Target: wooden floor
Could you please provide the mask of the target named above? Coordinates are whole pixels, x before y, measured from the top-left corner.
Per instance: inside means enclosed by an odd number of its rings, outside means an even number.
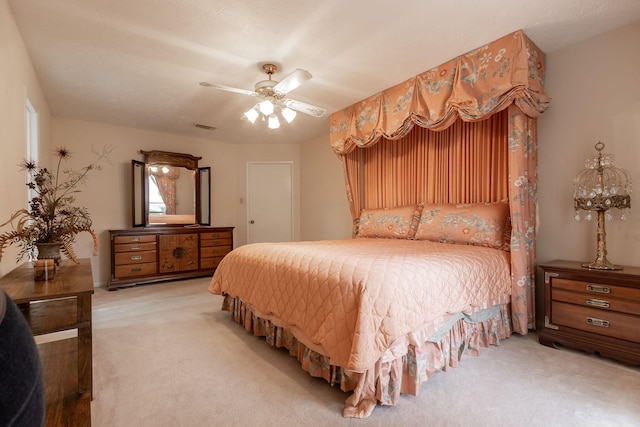
[[[77,358],[77,338],[66,339],[39,344],[38,349],[43,367],[46,407],[46,427],[85,427],[91,425],[91,416],[90,397],[88,393],[78,395]]]

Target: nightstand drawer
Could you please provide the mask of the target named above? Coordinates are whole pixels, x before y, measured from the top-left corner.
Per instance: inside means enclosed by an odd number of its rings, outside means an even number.
[[[605,311],[613,311],[631,314],[640,316],[640,300],[635,301],[613,298],[607,295],[594,295],[586,293],[581,293],[568,291],[561,289],[555,289],[555,286],[551,291],[551,296],[554,301],[558,301],[575,304],[587,307],[601,309]]]
[[[640,343],[640,317],[631,315],[607,311],[559,302],[554,302],[551,318],[551,323],[558,326],[564,326],[598,334],[630,341]]]
[[[633,300],[640,301],[640,289],[613,285],[595,282],[591,282],[558,278],[554,278],[552,282],[553,289],[564,289],[579,292],[584,292],[596,296],[603,296],[614,297]]]
[[[540,266],[544,276],[544,317],[538,333],[539,343],[552,347],[559,345],[579,349],[605,357],[609,357],[630,365],[640,365],[640,266],[624,266],[619,270],[608,270],[590,269],[583,267],[583,263],[578,261],[556,260]]]

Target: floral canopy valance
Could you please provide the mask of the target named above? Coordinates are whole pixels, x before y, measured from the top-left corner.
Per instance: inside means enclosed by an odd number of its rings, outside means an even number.
[[[548,109],[549,99],[543,90],[544,74],[544,53],[519,30],[472,51],[335,113],[331,115],[330,138],[331,145],[336,154],[347,154],[357,147],[365,147],[375,144],[380,138],[397,139],[406,135],[414,124],[434,130],[442,130],[453,124],[458,117],[466,121],[480,121],[514,103],[528,117],[536,117]]]
[[[537,171],[537,117],[547,109],[550,101],[544,90],[545,54],[519,30],[492,42],[331,115],[330,142],[335,153],[342,157],[348,198],[353,219],[359,217],[361,208],[366,208],[359,194],[364,184],[359,172],[360,162],[359,157],[350,155],[357,147],[367,148],[375,145],[380,139],[399,140],[407,135],[414,125],[437,131],[445,130],[459,119],[469,122],[479,122],[505,109],[508,123],[505,138],[508,143],[508,195],[512,228],[510,245],[512,276],[511,313],[514,332],[525,334],[529,328],[535,328],[535,291]],[[389,185],[382,183],[380,191],[385,191]],[[407,176],[409,186],[413,177]],[[381,185],[376,181],[368,185]]]

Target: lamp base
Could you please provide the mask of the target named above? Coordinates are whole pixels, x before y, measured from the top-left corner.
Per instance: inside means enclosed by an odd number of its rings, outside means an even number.
[[[597,260],[590,263],[586,263],[582,264],[582,267],[590,269],[605,270],[621,270],[624,268],[621,266],[615,265],[610,263],[606,258],[603,262],[603,260]]]

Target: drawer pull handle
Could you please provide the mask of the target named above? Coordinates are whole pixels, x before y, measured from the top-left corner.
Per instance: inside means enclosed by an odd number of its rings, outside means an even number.
[[[140,268],[133,268],[132,267],[131,272],[139,272],[143,270]]]
[[[586,320],[588,324],[595,326],[608,328],[610,324],[610,322],[605,320],[589,317],[587,317]]]
[[[609,308],[611,306],[610,305],[609,301],[596,299],[591,298],[587,298],[586,300],[586,304],[592,306],[605,308]]]
[[[132,242],[138,242],[140,241],[140,237],[131,237],[130,240]]]
[[[142,258],[142,256],[131,256],[131,260],[134,261],[143,259]]]
[[[605,286],[593,285],[587,285],[586,289],[589,291],[601,293],[610,293],[610,288]]]
[[[140,250],[141,248],[142,247],[138,245],[136,246],[131,246],[131,250]]]

